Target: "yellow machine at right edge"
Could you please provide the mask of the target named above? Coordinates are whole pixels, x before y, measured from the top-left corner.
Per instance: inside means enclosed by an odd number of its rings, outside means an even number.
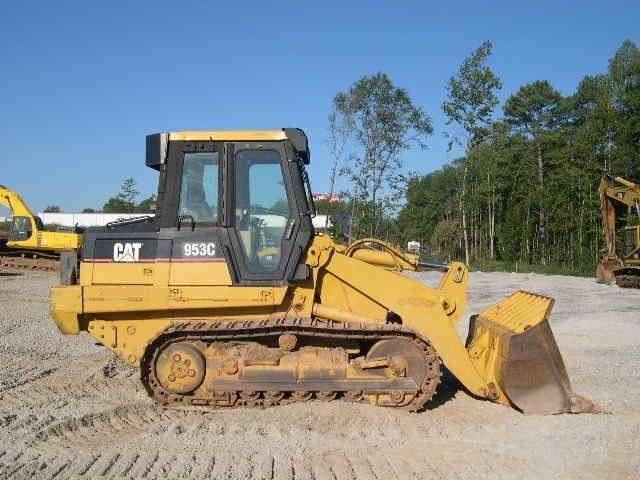
[[[75,263],[62,265],[80,272],[79,279],[51,290],[51,313],[60,330],[67,335],[85,331],[130,364],[141,368],[141,380],[149,395],[166,405],[197,405],[211,407],[270,406],[315,399],[327,401],[338,399],[416,411],[424,409],[436,393],[444,365],[472,395],[536,414],[594,412],[594,404],[574,393],[548,322],[554,300],[521,290],[473,319],[465,346],[454,329],[465,311],[468,277],[466,265],[454,262],[446,265],[425,264],[381,244],[373,251],[362,242],[345,249],[327,237],[315,235],[311,220],[314,210],[305,166],[311,161],[307,138],[302,130],[289,128],[267,131],[193,131],[156,134],[147,137],[147,165],[160,172],[157,217],[87,230]],[[442,271],[443,279],[437,289],[397,272],[425,268]]]
[[[616,283],[619,287],[634,288],[640,288],[640,186],[626,179],[606,173],[601,180],[599,191],[605,247],[604,251],[596,270],[596,277],[599,283]],[[618,223],[625,209],[637,218],[636,224],[626,226],[618,231]]]

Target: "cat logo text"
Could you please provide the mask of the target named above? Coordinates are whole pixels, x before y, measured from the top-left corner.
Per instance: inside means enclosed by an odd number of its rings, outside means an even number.
[[[113,258],[114,262],[138,262],[140,258],[140,251],[144,243],[118,243],[120,242],[114,244],[113,253]]]

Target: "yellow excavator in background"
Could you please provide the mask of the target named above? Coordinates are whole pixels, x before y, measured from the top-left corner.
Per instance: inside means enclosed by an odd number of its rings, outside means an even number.
[[[603,228],[605,241],[605,250],[596,271],[597,281],[601,283],[615,283],[621,287],[640,288],[640,186],[626,179],[606,173],[602,178],[599,189]],[[620,205],[626,210],[638,215],[638,225],[624,227],[619,230],[617,225],[621,212]]]
[[[315,235],[312,220],[315,210],[305,166],[311,161],[306,134],[298,128],[263,131],[192,131],[155,134],[147,137],[146,165],[160,172],[156,217],[88,229],[75,261],[61,264],[62,276],[72,281],[52,289],[50,311],[61,333],[74,335],[84,330],[125,361],[140,368],[142,384],[150,396],[165,405],[196,405],[209,407],[268,406],[311,400],[342,400],[417,411],[426,408],[435,395],[445,366],[471,394],[533,414],[598,412],[593,403],[574,393],[548,321],[554,299],[521,290],[472,319],[465,345],[454,328],[465,312],[469,273],[464,263],[427,264],[374,239],[364,239],[348,247],[338,246],[329,237]],[[444,273],[437,289],[397,272],[432,268]],[[81,275],[64,275],[69,268]]]
[[[57,269],[58,260],[62,252],[70,250],[76,250],[81,246],[83,238],[82,234],[75,232],[63,232],[46,230],[39,216],[34,215],[20,196],[12,190],[0,184],[0,204],[12,210],[12,220],[8,234],[7,248],[12,250],[0,252],[0,266],[15,268],[21,268],[47,270]]]

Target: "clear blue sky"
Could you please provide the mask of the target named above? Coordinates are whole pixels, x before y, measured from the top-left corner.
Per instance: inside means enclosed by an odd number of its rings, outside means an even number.
[[[426,173],[449,161],[456,153],[446,153],[445,125],[441,110],[445,84],[467,54],[487,38],[495,43],[491,65],[504,81],[502,100],[524,83],[545,78],[566,95],[572,92],[583,75],[606,71],[607,61],[626,37],[640,44],[640,2],[621,1],[527,2],[420,2],[387,1],[350,2],[309,2],[34,2],[3,2],[0,26],[0,183],[16,189],[37,211],[49,204],[58,204],[66,211],[100,207],[107,197],[117,192],[124,177],[134,176],[144,197],[156,190],[156,174],[144,166],[144,136],[152,132],[191,129],[253,129],[301,126],[310,136],[313,156],[310,170],[314,192],[327,189],[330,161],[324,145],[327,132],[327,118],[333,96],[363,75],[384,71],[432,116],[436,131],[426,152],[410,152],[404,157],[409,168]]]

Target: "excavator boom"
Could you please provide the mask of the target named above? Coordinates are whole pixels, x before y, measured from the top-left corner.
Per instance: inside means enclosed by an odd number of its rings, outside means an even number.
[[[7,187],[0,185],[0,204],[10,209],[14,216],[24,216],[33,218],[34,216],[30,209],[17,193]]]

